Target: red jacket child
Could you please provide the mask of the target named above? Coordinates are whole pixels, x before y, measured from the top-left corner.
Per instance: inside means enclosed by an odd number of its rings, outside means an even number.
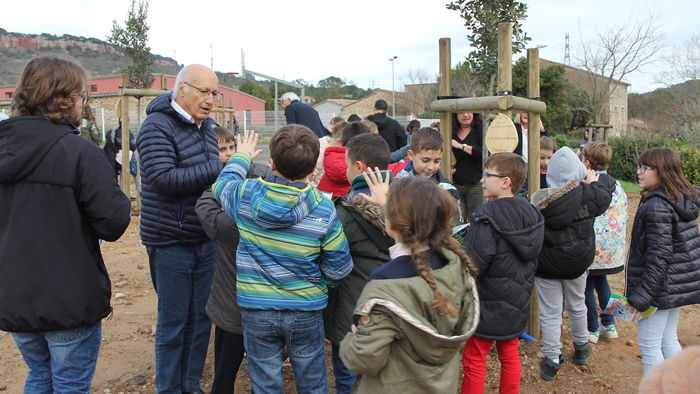
[[[346,195],[350,187],[346,174],[347,168],[345,162],[345,155],[346,147],[342,146],[329,146],[324,153],[324,173],[318,185],[318,189],[324,192],[332,193],[333,197],[342,197]]]

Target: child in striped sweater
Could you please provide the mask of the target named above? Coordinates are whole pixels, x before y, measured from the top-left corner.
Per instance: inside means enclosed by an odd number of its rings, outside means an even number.
[[[347,241],[332,202],[306,181],[314,169],[319,152],[318,138],[308,128],[298,125],[289,125],[281,128],[272,136],[270,144],[271,166],[274,175],[265,178],[245,179],[251,162],[260,151],[256,150],[257,134],[249,131],[238,141],[238,152],[233,155],[213,186],[213,194],[224,210],[233,217],[240,232],[240,239],[237,252],[237,299],[242,312],[244,342],[248,358],[248,368],[254,392],[284,392],[282,371],[283,351],[286,347],[294,372],[298,392],[321,392],[327,390],[322,311],[326,306],[328,287],[337,283],[353,269]]]

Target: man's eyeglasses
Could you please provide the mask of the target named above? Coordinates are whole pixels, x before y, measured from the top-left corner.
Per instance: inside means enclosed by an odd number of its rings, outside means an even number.
[[[495,177],[501,178],[505,178],[508,176],[497,174],[492,173],[484,172],[482,178]]]
[[[86,94],[82,94],[78,96],[82,99],[82,102],[83,106],[87,105],[88,102],[90,97]]]
[[[215,99],[219,98],[223,96],[223,93],[217,90],[212,91],[208,89],[203,89],[195,86],[187,82],[183,81],[183,83],[189,86],[194,89],[198,92],[203,96],[206,96],[211,95]]]
[[[636,167],[638,167],[638,171],[640,171],[642,173],[646,172],[648,170],[652,170],[655,168],[646,165],[640,164]]]

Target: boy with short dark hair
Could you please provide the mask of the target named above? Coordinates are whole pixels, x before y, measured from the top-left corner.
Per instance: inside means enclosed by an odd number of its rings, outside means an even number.
[[[443,189],[449,192],[455,199],[459,200],[459,191],[451,184],[449,180],[442,175],[439,170],[443,152],[443,140],[439,131],[429,127],[424,127],[415,132],[411,140],[410,148],[407,152],[407,156],[410,161],[406,166],[406,168],[397,174],[397,178],[407,176],[413,176],[417,175],[431,179]]]
[[[356,375],[346,368],[338,355],[340,342],[350,330],[353,320],[353,311],[360,295],[370,275],[374,270],[390,260],[388,248],[394,244],[393,239],[386,234],[384,217],[380,207],[367,202],[359,193],[371,195],[362,173],[379,168],[385,177],[392,177],[391,171],[387,171],[390,154],[388,146],[381,136],[369,133],[356,136],[347,143],[346,157],[347,177],[352,180],[352,187],[346,198],[338,198],[334,200],[337,213],[349,243],[354,266],[350,274],[342,280],[338,287],[331,290],[329,302],[325,317],[326,337],[332,344],[333,367],[337,393],[349,393],[354,383]]]
[[[226,212],[234,218],[240,232],[240,240],[236,256],[237,300],[242,313],[245,348],[248,356],[250,379],[255,392],[284,392],[282,369],[282,353],[286,347],[295,375],[298,392],[325,392],[327,383],[325,363],[322,310],[326,307],[328,288],[338,282],[352,270],[352,264],[348,244],[332,203],[306,181],[314,169],[319,150],[319,141],[313,132],[304,126],[290,125],[281,128],[272,136],[270,147],[272,176],[255,179],[244,179],[251,161],[260,151],[256,149],[258,135],[249,131],[239,140],[237,153],[233,155],[213,186],[213,194]]]
[[[599,175],[587,170],[573,151],[565,146],[554,152],[548,168],[547,181],[549,188],[540,190],[531,196],[532,202],[542,213],[545,219],[545,239],[538,260],[535,282],[541,326],[542,350],[544,357],[540,362],[540,374],[542,379],[549,381],[555,378],[563,362],[561,338],[562,309],[566,310],[570,322],[569,328],[574,346],[574,364],[585,365],[592,352],[586,327],[586,309],[584,293],[588,268],[593,261],[595,252],[595,234],[593,228],[594,219],[605,211],[611,203],[611,191],[599,181]]]
[[[500,393],[518,393],[521,374],[518,337],[524,332],[529,314],[531,293],[537,262],[544,236],[544,220],[540,212],[525,199],[515,196],[525,181],[527,170],[524,160],[516,153],[495,153],[487,159],[481,181],[484,195],[489,202],[476,208],[472,214],[471,226],[465,240],[465,248],[478,270],[477,283],[480,299],[480,321],[475,333],[467,342],[463,355],[464,376],[462,393],[483,393],[486,374],[485,360],[495,340],[501,367]]]
[[[609,301],[611,290],[607,279],[607,275],[618,273],[624,269],[625,260],[627,212],[628,202],[627,197],[620,183],[608,174],[607,170],[612,160],[612,150],[605,142],[591,142],[584,145],[581,150],[581,159],[585,166],[600,175],[599,181],[608,187],[612,192],[611,204],[605,212],[596,218],[594,224],[596,251],[593,263],[589,269],[586,282],[585,297],[589,338],[589,342],[597,343],[600,336],[610,339],[616,338],[618,334],[614,316],[603,312]],[[597,306],[595,292],[599,293]],[[597,308],[600,304],[601,312],[599,316]],[[600,316],[601,330],[598,322]]]

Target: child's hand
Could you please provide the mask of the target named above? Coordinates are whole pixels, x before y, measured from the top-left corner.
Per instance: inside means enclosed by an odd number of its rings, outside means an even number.
[[[362,174],[370,190],[371,195],[360,193],[360,197],[363,198],[370,203],[374,205],[381,206],[385,206],[389,187],[389,178],[388,176],[384,179],[381,172],[377,166],[374,171],[366,171]]]
[[[263,150],[258,149],[256,150],[259,135],[252,130],[246,130],[243,135],[239,134],[237,136],[237,152],[246,154],[250,157],[251,161],[255,159]]]
[[[588,169],[588,174],[586,179],[582,181],[585,183],[590,183],[595,182],[599,180],[599,174],[598,174],[592,169]]]

